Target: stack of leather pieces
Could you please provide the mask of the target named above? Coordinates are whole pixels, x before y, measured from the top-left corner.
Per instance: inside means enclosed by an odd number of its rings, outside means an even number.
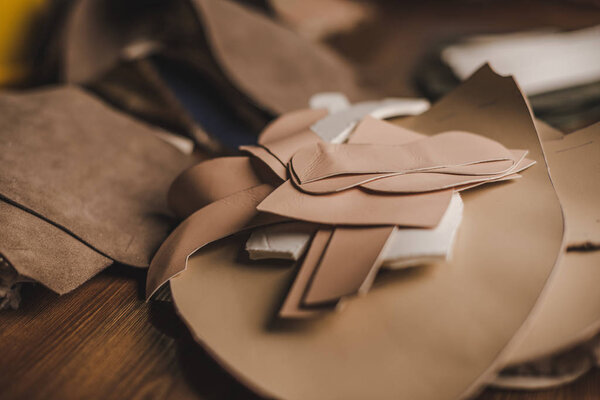
[[[262,12],[231,1],[220,2],[208,0],[178,1],[153,7],[135,3],[124,5],[117,1],[85,0],[75,3],[68,14],[64,29],[59,38],[59,58],[61,79],[86,85],[130,112],[190,137],[206,151],[218,153],[241,144],[251,144],[256,135],[273,116],[305,106],[313,93],[330,91],[344,92],[352,101],[381,97],[362,85],[352,67],[333,52],[318,43],[312,43],[272,20]],[[212,107],[217,103],[219,112],[227,115],[226,119],[237,121],[246,128],[246,139],[238,135],[235,143],[227,143],[227,134],[214,135],[211,124],[216,117],[214,111],[211,116],[197,115],[199,107]],[[140,96],[140,88],[151,96]],[[230,126],[225,131],[235,130]]]
[[[598,240],[598,225],[591,222],[598,211],[593,200],[598,189],[598,175],[575,172],[593,169],[591,153],[597,154],[598,125],[565,137],[542,123],[536,123],[520,90],[511,77],[502,78],[485,67],[423,114],[396,122],[405,128],[426,135],[457,129],[473,132],[502,142],[511,148],[529,149],[528,157],[538,162],[517,181],[463,193],[464,219],[459,229],[452,259],[397,275],[390,273],[378,276],[367,296],[345,298],[345,310],[296,321],[280,318],[278,312],[297,271],[290,267],[274,268],[272,263],[250,262],[238,257],[244,237],[236,236],[213,243],[190,257],[182,268],[168,271],[175,306],[197,340],[235,377],[262,395],[285,398],[382,398],[397,397],[423,399],[458,398],[475,394],[503,368],[547,356],[591,338],[597,330],[599,312],[593,289],[585,290],[595,279],[598,252],[578,252]],[[219,219],[210,221],[205,218],[197,220],[207,229],[219,227]],[[184,224],[198,214],[210,215],[211,204],[193,214]],[[360,255],[359,246],[347,251]]]
[[[161,138],[168,134],[164,131],[135,120],[111,108],[83,90],[72,86],[63,86],[18,93],[5,92],[0,95],[0,161],[5,166],[0,173],[0,218],[3,228],[0,233],[0,252],[9,267],[3,269],[3,284],[7,300],[18,296],[18,282],[33,280],[60,294],[71,291],[100,271],[115,262],[142,268],[148,267],[151,257],[174,224],[174,220],[166,205],[166,193],[170,181],[193,162],[193,158],[182,153]]]

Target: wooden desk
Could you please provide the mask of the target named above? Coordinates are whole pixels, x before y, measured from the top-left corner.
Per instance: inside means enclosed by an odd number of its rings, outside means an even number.
[[[23,294],[24,299],[19,310],[0,313],[0,398],[4,400],[21,399],[175,399],[253,399],[257,397],[223,371],[193,340],[183,324],[176,315],[170,302],[160,301],[146,303],[141,299],[146,274],[142,271],[122,266],[113,266],[70,294],[60,297],[40,286],[26,288]],[[575,383],[559,389],[533,393],[490,390],[486,390],[477,400],[600,399],[600,370],[595,370]]]

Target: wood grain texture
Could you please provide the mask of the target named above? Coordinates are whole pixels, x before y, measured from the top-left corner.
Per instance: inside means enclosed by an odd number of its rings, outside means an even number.
[[[171,303],[166,301],[157,301],[147,304],[142,300],[145,272],[121,266],[113,266],[70,294],[60,297],[38,285],[26,288],[20,310],[0,312],[0,398],[4,400],[21,399],[238,399],[254,399],[258,398],[226,373],[211,357],[196,344],[175,313]],[[600,399],[600,371],[595,370],[575,383],[559,389],[532,393],[494,390],[488,389],[479,396],[477,400],[539,400],[562,399]]]

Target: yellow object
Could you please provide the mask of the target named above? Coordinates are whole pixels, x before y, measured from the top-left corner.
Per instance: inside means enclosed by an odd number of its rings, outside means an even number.
[[[28,35],[31,33],[32,25],[39,13],[43,12],[46,0],[0,0],[0,86],[19,83],[25,80],[31,71],[31,61],[28,57],[26,49]]]

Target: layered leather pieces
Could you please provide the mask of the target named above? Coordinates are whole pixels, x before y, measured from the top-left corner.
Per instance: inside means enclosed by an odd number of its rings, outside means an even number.
[[[309,306],[336,302],[342,298],[361,293],[365,293],[369,290],[382,263],[385,248],[395,228],[391,227],[375,227],[363,228],[337,227],[333,233],[326,250],[310,283],[303,298],[303,304]],[[349,249],[360,249],[360,251],[353,251]]]
[[[195,211],[215,201],[228,196],[236,192],[256,186],[262,183],[255,173],[249,157],[221,157],[202,162],[182,172],[171,185],[168,194],[168,201],[170,209],[180,218],[184,219]]]
[[[149,268],[146,286],[146,298],[149,299],[156,290],[173,277],[185,270],[189,256],[205,245],[243,230],[276,222],[282,220],[266,216],[259,216],[256,207],[273,189],[269,184],[262,184],[257,186],[238,192],[209,204],[193,213],[178,226],[163,243],[153,258]]]
[[[299,149],[305,146],[319,142],[320,138],[316,134],[309,130],[310,125],[316,121],[327,115],[327,111],[323,109],[304,109],[284,114],[279,117],[267,126],[260,135],[258,140],[259,146],[241,146],[240,150],[247,152],[258,158],[279,177],[285,181],[287,178],[287,166],[293,154]]]
[[[317,316],[331,309],[331,304],[321,308],[317,307],[312,308],[304,306],[302,300],[313,275],[318,268],[326,249],[333,234],[333,229],[329,228],[318,229],[311,242],[310,246],[301,262],[293,282],[286,295],[278,314],[279,317],[288,319],[291,318],[305,318]]]
[[[204,28],[213,56],[226,76],[241,91],[263,108],[277,115],[285,112],[304,108],[311,96],[316,92],[337,91],[347,94],[353,101],[361,99],[376,97],[359,85],[355,73],[345,61],[321,45],[307,41],[255,11],[231,1],[195,0],[191,3],[196,7]]]
[[[297,190],[289,180],[278,187],[258,205],[257,210],[289,218],[310,222],[333,225],[397,225],[411,227],[431,228],[437,226],[448,206],[452,195],[452,190],[446,190],[433,192],[395,196],[396,195],[380,195],[372,194],[356,188],[337,193],[319,196],[307,194]]]
[[[282,165],[287,166],[295,153],[301,149],[321,142],[321,140],[315,133],[308,129],[305,129],[293,135],[274,141],[263,144],[263,146],[280,161]]]
[[[170,183],[182,170],[192,164],[193,160],[155,136],[163,131],[139,122],[114,110],[78,88],[68,86],[33,91],[21,94],[0,94],[0,163],[5,167],[0,170],[0,195],[31,213],[59,227],[107,257],[132,266],[147,267],[151,257],[172,227],[173,220],[166,204],[166,193]]]
[[[218,243],[190,258],[191,267],[170,281],[177,310],[196,338],[229,371],[244,383],[265,396],[292,399],[322,398],[404,398],[419,400],[453,399],[473,393],[506,358],[505,349],[531,312],[559,256],[562,244],[562,213],[548,174],[544,158],[528,108],[513,80],[497,76],[485,68],[423,115],[401,122],[410,129],[430,134],[456,129],[482,134],[511,148],[531,150],[528,157],[538,163],[517,181],[463,193],[464,213],[451,260],[420,269],[380,273],[367,296],[347,299],[345,311],[299,321],[282,321],[276,318],[279,306],[294,279],[294,270],[274,268],[271,263],[244,264],[236,254],[242,242],[233,238]]]
[[[565,214],[567,251],[561,259],[556,271],[555,277],[549,284],[546,295],[542,298],[527,335],[511,352],[507,364],[512,365],[536,359],[567,348],[590,338],[600,329],[600,299],[596,284],[600,278],[600,252],[596,246],[600,243],[600,225],[598,221],[598,200],[600,196],[600,124],[596,124],[565,136],[561,139],[544,141],[543,145],[551,176]]]
[[[466,174],[479,174],[480,172],[472,170],[469,166],[498,161],[503,161],[486,170],[486,174],[506,172],[514,163],[511,152],[499,143],[481,136],[465,132],[445,132],[431,137],[398,146],[361,144],[338,144],[318,143],[313,146],[302,148],[294,154],[291,163],[292,168],[300,183],[310,182],[338,175],[372,173],[408,173],[433,170],[440,170],[445,173]]]
[[[0,200],[0,252],[13,266],[19,274],[35,280],[58,294],[64,294],[76,288],[114,262],[63,230],[48,222],[12,204]]]
[[[452,188],[479,183],[493,182],[517,173],[533,165],[534,161],[525,159],[526,151],[512,151],[514,156],[515,164],[505,172],[497,174],[487,175],[469,175],[447,174],[434,172],[407,174],[396,175],[367,182],[361,185],[363,188],[377,192],[388,193],[412,193],[425,192]]]
[[[253,156],[266,168],[277,177],[284,181],[287,179],[287,167],[282,164],[277,158],[262,146],[245,145],[239,147],[239,150],[245,153],[251,154]]]

